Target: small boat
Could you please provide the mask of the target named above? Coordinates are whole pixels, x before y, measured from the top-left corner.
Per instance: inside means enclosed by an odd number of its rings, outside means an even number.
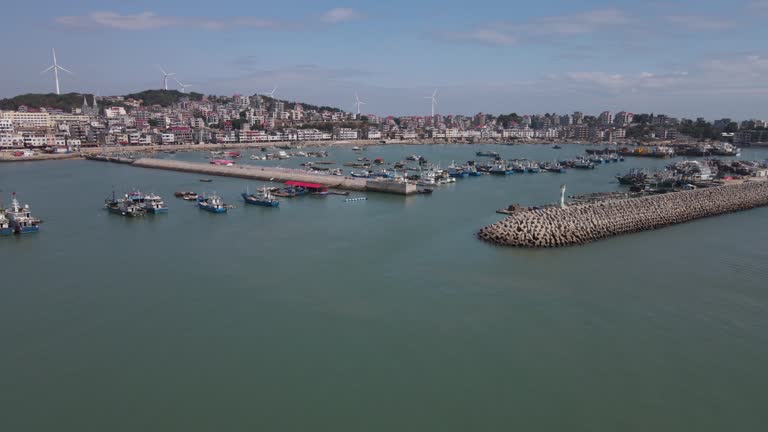
[[[204,182],[209,183],[213,181],[214,180],[210,179],[205,178],[203,179],[199,179],[200,182]]]
[[[251,160],[266,160],[266,156],[252,155],[250,157]]]
[[[563,148],[559,145],[555,145],[551,148],[556,149],[561,149]]]
[[[362,149],[361,147],[355,146],[351,148],[353,149],[351,150],[356,151],[361,151]]]
[[[144,194],[139,191],[133,191],[126,197],[148,213],[155,214],[167,213],[168,209],[163,200],[159,195],[153,194]]]
[[[175,197],[180,198],[187,201],[193,201],[197,200],[198,194],[194,192],[176,192],[174,195]]]
[[[258,190],[257,194],[251,194],[247,191],[241,194],[242,198],[244,199],[245,203],[249,204],[262,206],[269,207],[279,207],[279,202],[267,187]]]
[[[33,233],[39,231],[40,220],[32,216],[29,209],[29,205],[21,205],[17,199],[15,193],[13,193],[10,208],[5,211],[5,215],[8,221],[9,226],[15,234],[20,234]]]
[[[580,169],[594,169],[596,165],[592,162],[586,159],[577,159],[572,163],[573,168]]]
[[[421,157],[417,155],[411,155],[406,157],[406,160],[413,161],[419,161]]]
[[[13,234],[13,230],[7,217],[4,209],[0,208],[0,236],[8,236]]]
[[[206,211],[213,213],[226,213],[228,209],[228,206],[224,204],[222,198],[214,194],[207,197],[197,197],[196,202],[199,208]]]
[[[500,161],[496,164],[489,170],[490,174],[495,175],[509,175],[514,173],[514,170],[509,167],[504,161]]]
[[[559,173],[565,173],[566,169],[560,164],[556,162],[554,163],[544,163],[541,168],[548,172]]]
[[[142,207],[131,199],[127,195],[122,198],[118,199],[113,190],[112,197],[105,200],[105,207],[110,213],[128,217],[136,217],[143,216],[147,213]]]
[[[365,171],[357,172],[351,171],[350,174],[351,177],[358,178],[369,178],[371,177],[371,173],[369,171]]]
[[[476,156],[481,157],[491,157],[495,158],[499,156],[500,155],[496,152],[492,151],[478,151],[477,153],[476,151]]]

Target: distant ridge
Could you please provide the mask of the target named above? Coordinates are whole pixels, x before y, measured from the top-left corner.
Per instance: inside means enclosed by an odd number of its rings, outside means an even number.
[[[86,96],[89,104],[93,103],[93,94],[71,93],[57,95],[53,93],[43,94],[34,94],[30,93],[0,100],[0,110],[16,110],[21,106],[26,106],[32,108],[54,108],[68,111],[82,106],[84,96]],[[179,102],[181,98],[186,97],[194,101],[200,101],[205,95],[195,92],[183,93],[177,90],[147,90],[122,96],[126,99],[143,100],[143,106],[159,105],[165,107]],[[341,109],[327,106],[318,106],[311,104],[299,102],[290,102],[261,95],[265,102],[270,105],[275,101],[284,101],[286,109],[292,109],[297,104],[301,104],[307,110],[341,112]],[[113,102],[106,105],[114,105]]]

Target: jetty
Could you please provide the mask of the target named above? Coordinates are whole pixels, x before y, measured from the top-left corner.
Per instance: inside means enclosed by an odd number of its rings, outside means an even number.
[[[405,195],[418,194],[417,188],[415,184],[394,181],[383,179],[365,179],[309,173],[303,170],[297,169],[248,165],[221,166],[212,164],[150,158],[132,159],[98,156],[90,156],[86,159],[125,164],[142,168],[159,169],[215,176],[233,177],[256,180],[279,182],[293,181],[319,184],[331,188],[363,192],[375,192]]]
[[[477,234],[480,239],[499,245],[527,248],[538,248],[559,247],[582,244],[617,235],[655,229],[696,219],[755,208],[768,205],[768,181],[749,181],[738,184],[725,185],[636,198],[611,200],[560,207],[551,207],[514,212],[504,219],[481,229]]]

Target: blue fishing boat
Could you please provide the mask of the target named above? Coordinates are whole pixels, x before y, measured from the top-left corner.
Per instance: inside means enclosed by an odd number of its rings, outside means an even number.
[[[228,209],[228,206],[224,204],[222,198],[214,194],[206,197],[198,197],[196,201],[199,208],[206,211],[213,213],[226,213]]]
[[[509,175],[515,172],[503,161],[499,161],[493,165],[489,172],[494,175]]]
[[[465,169],[455,164],[455,161],[452,161],[451,165],[447,168],[447,171],[450,177],[457,178],[465,178],[469,176],[469,173],[465,171]]]
[[[28,205],[21,205],[17,199],[15,192],[12,195],[11,207],[6,211],[6,216],[10,227],[14,233],[19,234],[35,233],[39,231],[39,224],[41,221],[31,215]]]
[[[246,204],[258,205],[268,207],[279,207],[279,202],[266,186],[263,188],[258,190],[257,194],[251,194],[247,191],[241,194]]]

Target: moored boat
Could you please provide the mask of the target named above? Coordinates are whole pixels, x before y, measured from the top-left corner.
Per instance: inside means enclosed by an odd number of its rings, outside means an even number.
[[[206,197],[202,197],[198,196],[196,202],[199,208],[206,211],[213,213],[226,213],[228,209],[228,206],[224,204],[222,198],[215,194],[213,194]]]
[[[21,205],[17,199],[15,193],[13,193],[10,207],[5,213],[10,227],[14,233],[19,234],[33,233],[39,231],[40,220],[32,216],[28,205]]]
[[[13,234],[13,230],[10,225],[10,222],[7,217],[4,209],[0,208],[0,236],[8,236]]]
[[[251,194],[247,191],[241,194],[241,195],[245,202],[245,203],[249,204],[262,206],[269,207],[279,207],[279,202],[267,187],[265,187],[258,190],[256,194]]]
[[[128,217],[134,217],[143,216],[147,213],[140,205],[136,203],[127,195],[118,199],[113,190],[112,197],[105,200],[105,207],[110,213]]]

